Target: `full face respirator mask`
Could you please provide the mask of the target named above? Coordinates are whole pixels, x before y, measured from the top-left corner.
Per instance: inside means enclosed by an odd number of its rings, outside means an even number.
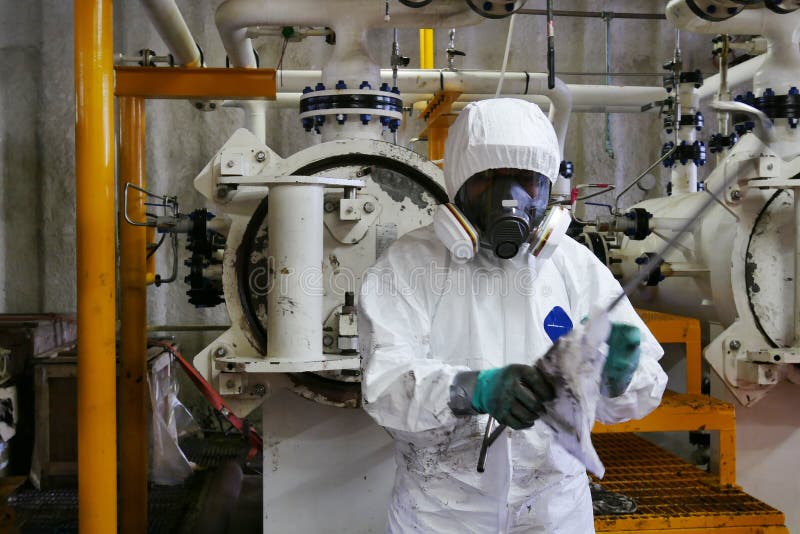
[[[532,171],[505,169],[492,169],[472,176],[459,190],[452,204],[442,204],[434,217],[434,228],[438,237],[448,248],[456,261],[465,262],[473,258],[480,247],[503,259],[514,258],[525,244],[529,244],[531,253],[538,257],[549,256],[569,225],[570,217],[568,211],[561,207],[553,208],[545,218],[549,197],[550,181],[546,176]]]

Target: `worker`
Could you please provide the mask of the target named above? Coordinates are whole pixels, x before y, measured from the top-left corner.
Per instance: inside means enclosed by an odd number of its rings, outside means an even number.
[[[398,239],[363,277],[360,299],[360,333],[362,337],[364,409],[394,437],[397,468],[388,518],[388,532],[465,533],[530,532],[593,533],[592,505],[586,468],[555,441],[553,429],[538,420],[556,391],[532,364],[597,305],[608,304],[622,289],[610,272],[587,248],[565,237],[546,261],[529,254],[525,242],[543,215],[562,159],[553,126],[535,104],[515,99],[494,99],[468,104],[451,127],[444,154],[444,177],[447,194],[480,236],[480,249],[472,259],[456,261],[438,229],[428,225]],[[609,354],[603,370],[604,395],[598,400],[596,418],[608,424],[643,417],[659,404],[667,379],[658,362],[663,351],[626,299],[613,310]],[[488,415],[510,426],[489,450],[484,473],[475,470]]]

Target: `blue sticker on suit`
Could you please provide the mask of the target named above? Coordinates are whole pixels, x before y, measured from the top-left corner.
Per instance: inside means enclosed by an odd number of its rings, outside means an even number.
[[[573,328],[573,324],[570,318],[563,308],[556,306],[550,310],[550,311],[545,318],[543,324],[545,331],[550,339],[554,343],[562,336],[570,332]]]

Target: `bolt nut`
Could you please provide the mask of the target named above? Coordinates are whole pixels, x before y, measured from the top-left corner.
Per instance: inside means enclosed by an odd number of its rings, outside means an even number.
[[[256,161],[261,162],[265,161],[266,159],[266,155],[265,151],[258,151],[255,155],[255,157]]]
[[[333,345],[334,341],[334,340],[333,336],[329,335],[324,335],[323,338],[323,345],[327,347],[331,347]]]
[[[226,383],[226,387],[230,389],[232,389],[234,388],[236,384],[235,380],[231,379],[228,379]]]
[[[732,350],[736,351],[740,349],[741,348],[741,344],[739,340],[731,340],[729,344],[729,348]]]
[[[255,384],[253,387],[253,394],[262,397],[266,395],[267,389],[265,385],[260,383],[259,384]]]
[[[371,202],[366,202],[363,207],[364,211],[367,213],[372,213],[375,209],[375,205]]]
[[[231,168],[235,166],[235,162],[232,160],[228,160],[226,163],[226,167]]]
[[[216,190],[216,197],[222,199],[226,198],[230,192],[230,188],[228,186],[224,185],[219,185]]]
[[[733,190],[730,194],[730,199],[733,201],[737,201],[741,200],[741,191],[737,190]]]
[[[224,347],[218,347],[214,352],[215,356],[220,357],[224,357],[227,353],[227,349]]]
[[[332,201],[325,201],[324,206],[324,210],[326,213],[330,213],[334,211],[335,211],[336,207],[335,203]]]

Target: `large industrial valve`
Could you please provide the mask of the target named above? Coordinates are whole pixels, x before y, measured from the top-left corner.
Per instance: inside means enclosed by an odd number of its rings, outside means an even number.
[[[241,129],[230,138],[194,181],[197,189],[216,204],[213,210],[231,219],[222,266],[222,288],[232,326],[195,358],[194,365],[211,379],[239,414],[255,409],[269,390],[270,375],[287,373],[299,394],[323,403],[353,407],[360,405],[358,335],[355,307],[362,275],[385,249],[401,235],[431,222],[436,205],[446,200],[438,167],[405,147],[374,140],[333,141],[305,149],[283,160],[248,131]]]
[[[767,391],[783,380],[797,381],[800,361],[800,297],[797,283],[800,264],[797,226],[800,221],[800,209],[795,196],[800,187],[800,157],[783,159],[753,133],[744,136],[708,178],[706,191],[645,201],[634,206],[632,213],[646,213],[647,234],[633,235],[622,227],[625,217],[609,222],[601,220],[584,232],[583,240],[621,279],[631,279],[664,243],[713,193],[719,198],[675,250],[667,255],[656,276],[632,296],[632,301],[642,308],[693,316],[721,324],[725,330],[705,348],[705,358],[743,404],[749,405],[763,397]],[[730,181],[731,185],[719,192],[719,185]]]

